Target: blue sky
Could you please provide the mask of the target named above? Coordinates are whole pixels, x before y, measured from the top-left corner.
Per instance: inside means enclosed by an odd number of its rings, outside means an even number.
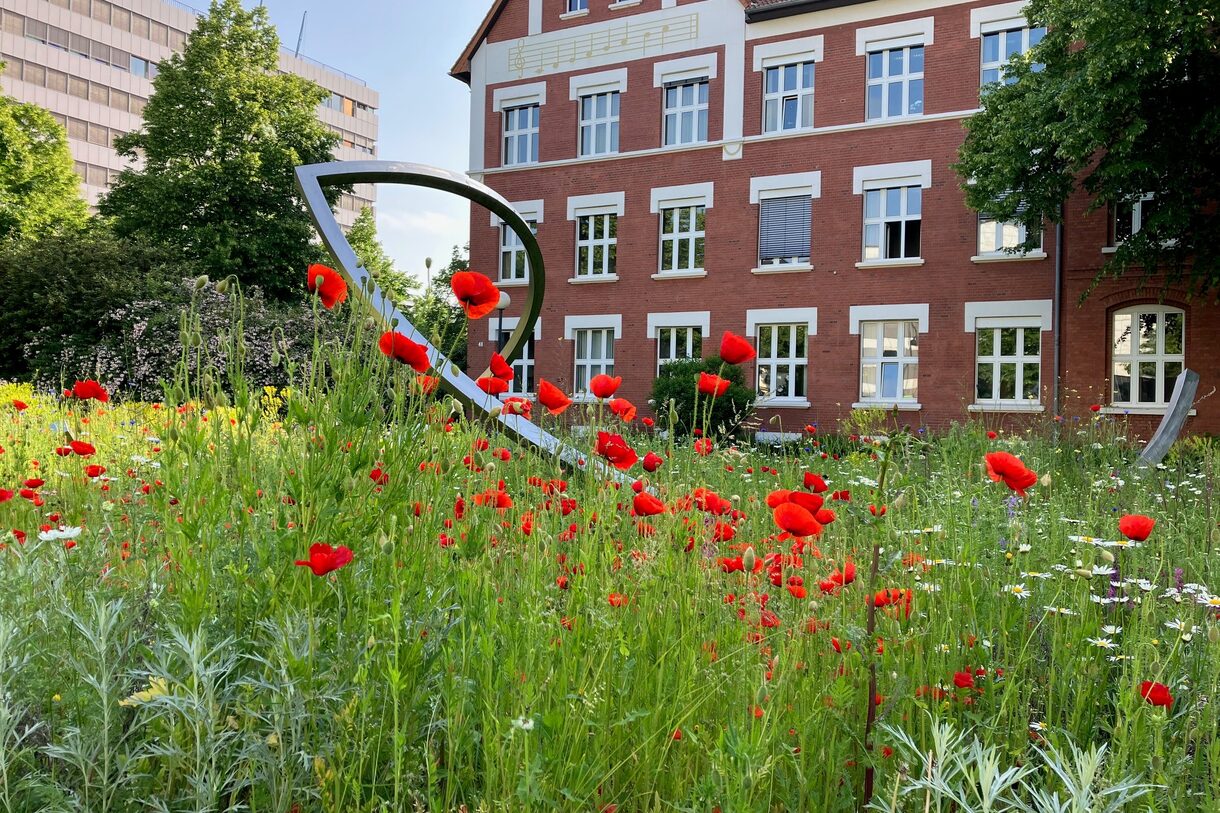
[[[363,79],[380,93],[379,159],[405,160],[464,172],[468,167],[469,121],[469,90],[447,73],[490,6],[491,0],[263,0],[286,48],[295,48],[303,13],[308,11],[301,53]],[[382,243],[399,268],[423,279],[424,257],[432,256],[435,268],[446,264],[453,246],[468,240],[468,206],[463,199],[437,192],[382,185],[378,189],[378,227]],[[192,6],[206,8],[208,0],[188,0]],[[248,7],[260,4],[255,0],[243,0]]]

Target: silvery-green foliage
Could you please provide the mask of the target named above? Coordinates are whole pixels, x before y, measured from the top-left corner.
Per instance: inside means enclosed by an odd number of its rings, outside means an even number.
[[[1070,742],[1067,755],[1056,749],[1034,749],[1042,765],[1028,764],[1005,768],[1002,750],[956,728],[951,722],[931,721],[932,748],[923,750],[906,731],[885,723],[881,728],[896,744],[896,756],[906,764],[892,787],[880,789],[868,808],[886,813],[914,810],[954,811],[958,813],[1118,813],[1155,788],[1129,776],[1113,784],[1106,784],[1103,768],[1107,749],[1104,744],[1083,749]]]

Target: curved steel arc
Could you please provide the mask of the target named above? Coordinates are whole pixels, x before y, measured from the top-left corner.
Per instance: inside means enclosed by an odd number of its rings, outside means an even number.
[[[425,165],[388,161],[352,161],[297,166],[296,182],[307,209],[325,245],[362,299],[386,323],[424,346],[445,390],[464,404],[488,414],[501,405],[498,399],[482,391],[471,378],[452,364],[383,293],[357,258],[328,203],[322,189],[326,185],[364,183],[387,183],[436,189],[461,196],[490,210],[512,229],[524,246],[530,268],[528,294],[521,316],[502,353],[509,363],[518,358],[540,315],[545,285],[544,264],[539,244],[528,224],[503,197],[488,187],[458,173]],[[584,456],[577,450],[522,416],[501,412],[497,419],[509,434],[548,452],[579,469]]]

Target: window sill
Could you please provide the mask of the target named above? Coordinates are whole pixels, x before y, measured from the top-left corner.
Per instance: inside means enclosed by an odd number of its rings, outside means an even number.
[[[502,162],[501,167],[507,169],[517,169],[536,166],[541,162],[538,161],[527,161],[523,162]]]
[[[811,403],[807,399],[797,398],[760,398],[755,401],[755,408],[774,409],[807,409],[811,407]]]
[[[1102,253],[1108,255],[1117,253],[1118,249],[1118,246],[1104,246],[1101,250]]]
[[[1034,261],[1047,259],[1047,255],[1045,252],[1040,251],[1021,254],[1015,254],[1002,253],[971,256],[971,262],[976,264],[997,263],[1023,261]]]
[[[968,411],[975,413],[1045,413],[1045,407],[1039,403],[975,403],[968,406]]]
[[[502,280],[495,283],[498,288],[528,287],[529,283],[528,280]]]
[[[662,272],[651,275],[651,279],[658,280],[681,279],[701,278],[706,277],[707,273],[705,269],[676,272]]]
[[[559,17],[560,20],[565,20],[574,19],[586,16],[589,14],[588,9],[581,9],[579,10],[563,13]]]
[[[577,160],[593,159],[614,157],[621,154],[617,151],[609,151],[601,153],[579,154]]]
[[[1164,416],[1168,411],[1168,405],[1163,406],[1159,405],[1154,406],[1150,405],[1134,405],[1132,406],[1105,406],[1100,410],[1101,414],[1114,415],[1159,416]],[[1188,416],[1193,417],[1197,415],[1197,411],[1192,409],[1188,412]]]
[[[878,402],[857,402],[852,404],[852,409],[876,409],[906,411],[921,411],[923,407],[920,403],[914,402],[896,401],[880,401]]]
[[[869,260],[854,264],[857,269],[876,269],[895,268],[918,267],[925,265],[925,260],[921,258],[904,258],[900,259],[878,260]]]
[[[866,117],[865,122],[870,124],[895,123],[910,121],[918,121],[925,117],[922,112],[917,114],[909,114],[894,116],[880,116],[873,118]]]
[[[695,141],[679,143],[663,144],[661,150],[671,150],[685,148],[691,148],[703,146],[706,146],[710,143],[706,140]]]
[[[609,10],[614,11],[633,7],[641,5],[642,0],[619,0],[616,2],[612,3],[608,6]]]
[[[798,443],[802,441],[804,437],[802,433],[794,432],[758,431],[754,436],[756,443],[774,444],[793,443]]]
[[[797,135],[805,133],[811,133],[815,131],[816,127],[810,126],[808,127],[790,128],[765,131],[760,135],[761,138],[772,137]]]
[[[607,274],[588,277],[569,278],[567,283],[575,285],[589,284],[610,283],[617,282],[619,278],[617,274]]]
[[[750,274],[759,275],[779,274],[792,273],[805,273],[813,271],[816,266],[806,263],[798,263],[794,264],[782,264],[762,266],[752,269]]]

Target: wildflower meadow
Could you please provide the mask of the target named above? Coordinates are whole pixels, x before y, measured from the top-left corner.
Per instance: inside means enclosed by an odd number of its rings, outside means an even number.
[[[230,301],[232,330],[205,342],[191,316],[182,323],[180,371],[157,400],[123,402],[98,381],[70,381],[55,395],[9,384],[0,394],[0,811],[145,811],[600,811],[1035,811],[1220,810],[1220,536],[1214,494],[1220,463],[1211,441],[1182,440],[1163,464],[1141,470],[1121,419],[1086,411],[1077,419],[1004,430],[981,421],[928,433],[884,413],[862,412],[843,426],[805,426],[800,439],[771,447],[705,430],[681,438],[664,403],[646,411],[617,397],[618,378],[598,376],[583,399],[543,380],[534,399],[508,398],[500,408],[531,417],[581,453],[574,466],[513,441],[496,416],[470,412],[441,391],[425,349],[366,314],[337,273],[310,268],[315,318],[347,325],[318,335],[307,362],[272,356],[290,386],[265,389],[248,378],[238,288],[200,281],[201,293]],[[454,291],[472,319],[485,318],[499,293],[485,277],[455,274]],[[719,348],[726,365],[750,361],[752,345],[728,333]],[[498,358],[479,386],[500,395],[513,368]],[[708,373],[689,384],[710,404],[723,380]],[[223,375],[208,354],[225,353]]]

